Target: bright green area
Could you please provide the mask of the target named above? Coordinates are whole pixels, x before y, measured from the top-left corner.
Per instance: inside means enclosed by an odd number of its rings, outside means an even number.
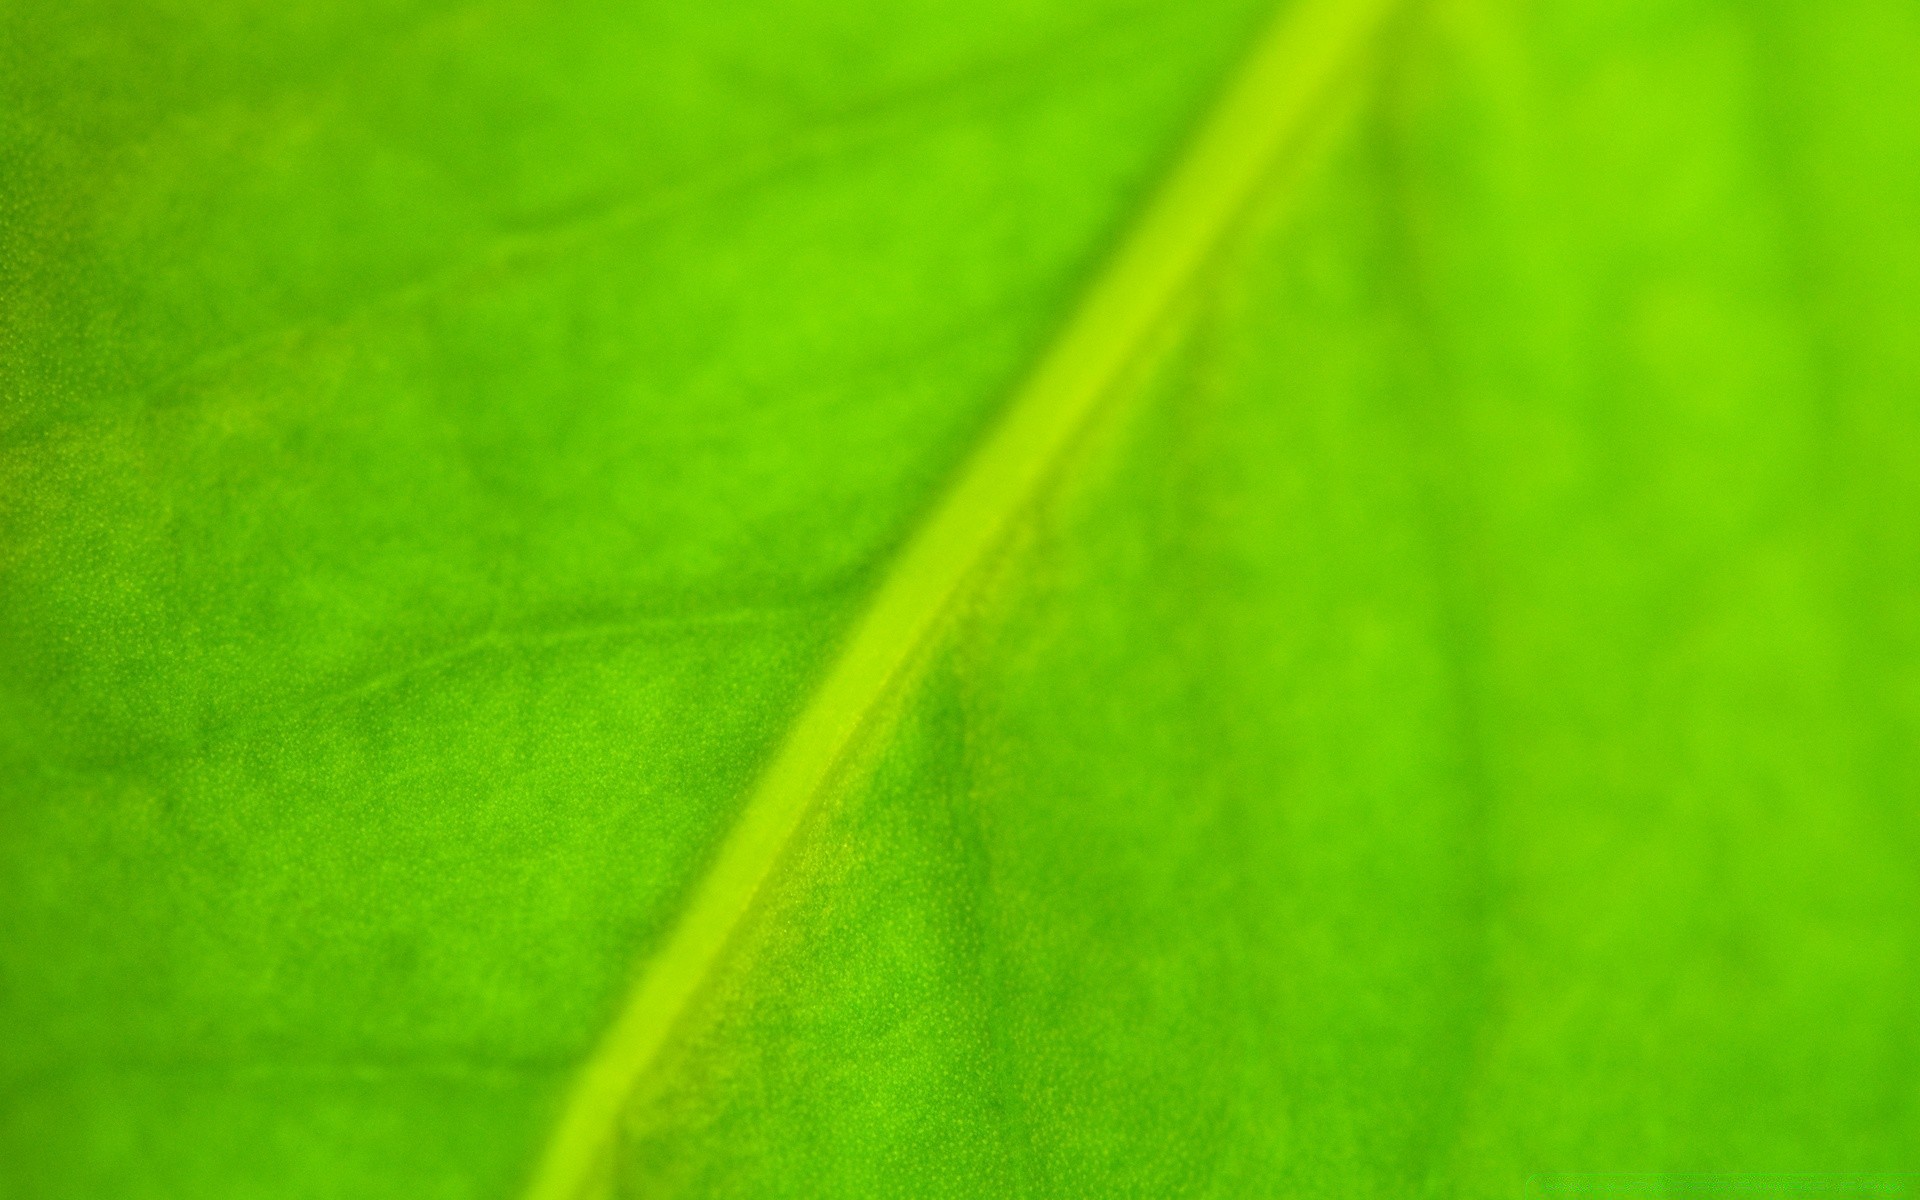
[[[633,1195],[1522,1195],[1540,1173],[1920,1170],[1920,178],[1920,13],[1898,0],[1435,0],[1413,5],[1322,171],[1274,193],[1197,295],[1184,333],[1084,445],[820,811],[630,1114],[615,1181]],[[514,1197],[562,1092],[896,549],[1055,330],[1265,13],[1257,3],[793,4],[392,8],[16,4],[0,28],[0,1195]]]

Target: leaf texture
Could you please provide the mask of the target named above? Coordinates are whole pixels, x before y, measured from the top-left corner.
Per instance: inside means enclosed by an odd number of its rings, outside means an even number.
[[[596,1187],[609,1168],[619,1112],[700,990],[846,752],[888,694],[906,683],[905,674],[981,564],[1029,507],[1082,427],[1142,353],[1256,189],[1282,163],[1296,164],[1311,144],[1313,127],[1371,46],[1387,5],[1339,0],[1288,11],[1260,45],[1158,194],[946,495],[902,549],[747,800],[610,1029],[579,1075],[529,1193],[543,1200],[565,1200]]]
[[[823,775],[647,1054],[606,1103],[571,1195],[1507,1195],[1884,1177],[1916,1167],[1920,837],[1920,359],[1909,333],[1920,304],[1920,19],[1896,1],[1408,2],[1298,168],[1275,175],[997,542],[862,714],[848,758]],[[1261,3],[563,5],[14,6],[0,18],[0,1112],[0,1195],[524,1197],[643,965],[662,953],[858,631],[1136,228],[1272,13]]]

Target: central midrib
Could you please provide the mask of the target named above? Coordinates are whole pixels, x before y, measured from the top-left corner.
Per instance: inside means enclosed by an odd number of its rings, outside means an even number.
[[[1178,161],[949,489],[899,553],[751,794],[661,945],[644,965],[614,1022],[578,1073],[537,1165],[526,1200],[583,1200],[610,1150],[623,1104],[658,1056],[842,757],[936,630],[949,606],[1016,517],[1036,496],[1080,429],[1116,384],[1279,160],[1302,144],[1338,84],[1349,78],[1395,0],[1303,0],[1288,7],[1261,37]]]

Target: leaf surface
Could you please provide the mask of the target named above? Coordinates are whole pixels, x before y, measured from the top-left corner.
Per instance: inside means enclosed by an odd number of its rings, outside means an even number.
[[[1319,129],[1313,166],[1278,171],[1052,465],[849,739],[602,1121],[577,1194],[1524,1194],[1530,1179],[1598,1172],[1884,1172],[1915,1168],[1920,742],[1920,357],[1908,332],[1920,304],[1920,21],[1901,3],[1409,3]],[[1118,259],[1271,14],[1252,1],[626,6],[16,6],[0,19],[0,1026],[0,1191],[27,1196],[524,1196],[578,1085],[877,602]]]

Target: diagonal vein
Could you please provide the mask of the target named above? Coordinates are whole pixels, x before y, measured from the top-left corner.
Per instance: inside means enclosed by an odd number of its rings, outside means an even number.
[[[1076,434],[1129,366],[1273,168],[1307,139],[1335,88],[1349,78],[1395,0],[1297,0],[1270,26],[1046,352],[1013,396],[1002,417],[898,556],[753,791],[660,947],[644,968],[600,1044],[580,1069],[536,1167],[526,1200],[583,1200],[604,1175],[623,1103],[656,1059],[848,747],[936,628],[954,598],[1045,480]]]

